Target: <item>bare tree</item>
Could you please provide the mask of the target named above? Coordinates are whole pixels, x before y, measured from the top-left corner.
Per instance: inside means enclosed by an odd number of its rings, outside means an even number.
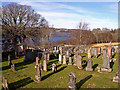
[[[33,28],[38,27],[40,28],[44,26],[44,27],[47,26],[48,26],[48,22],[39,14],[37,14],[30,6],[15,4],[17,3],[13,3],[6,6],[3,6],[2,8],[2,12],[3,16],[1,17],[2,19],[2,25],[4,26],[3,29],[4,35],[8,35],[8,32],[10,36],[11,34],[11,37],[14,37],[15,35],[20,36],[25,35],[25,33],[28,29],[29,28]],[[34,29],[30,29],[33,30],[34,32]]]

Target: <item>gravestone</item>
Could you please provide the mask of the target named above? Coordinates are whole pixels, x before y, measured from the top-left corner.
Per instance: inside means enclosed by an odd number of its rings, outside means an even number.
[[[62,56],[63,55],[59,54],[59,62],[57,63],[61,64],[62,62]]]
[[[62,54],[63,50],[62,52],[62,47],[59,47],[60,53],[62,56],[63,52]]]
[[[70,72],[69,77],[69,81],[68,88],[71,89],[76,89],[76,84],[75,86],[76,82],[76,77],[74,73],[72,72]]]
[[[99,46],[98,51],[98,55],[102,54],[101,53],[101,48]]]
[[[12,64],[11,58],[9,57],[11,57],[9,53],[8,57],[9,65],[10,67]]]
[[[47,60],[50,60],[50,54],[48,52],[47,56]]]
[[[88,58],[91,58],[91,51],[90,53],[91,49],[88,49]]]
[[[111,47],[108,47],[107,49],[107,53],[110,58],[111,60],[112,58],[112,51]]]
[[[14,64],[12,65],[11,66],[12,71],[15,71],[15,65]]]
[[[39,57],[36,57],[36,65],[35,68],[39,63]]]
[[[96,48],[94,48],[94,58],[97,58],[98,54],[98,49]]]
[[[27,61],[34,60],[34,55],[31,49],[27,49],[25,55],[25,60],[23,61]]]
[[[45,59],[43,62],[43,69],[46,73],[47,71],[47,61]]]
[[[117,82],[118,84],[119,79],[118,72],[116,72],[115,76],[113,78],[113,82]]]
[[[69,51],[67,49],[66,54],[67,59],[69,56]]]
[[[52,71],[55,72],[57,71],[57,65],[53,63],[52,66]]]
[[[103,65],[101,69],[101,71],[106,71],[111,72],[112,70],[110,67],[110,58],[107,54],[107,49],[105,47],[103,50],[103,58],[102,56],[103,61]]]
[[[8,81],[4,75],[3,77],[3,81],[2,85],[4,89],[5,90],[9,90],[8,83]]]
[[[92,60],[88,60],[87,63],[86,71],[93,71],[93,70],[92,66],[93,62]]]
[[[37,75],[35,75],[35,78],[37,81],[38,84],[41,80],[41,69],[39,63],[36,67],[37,73]]]
[[[68,65],[72,65],[72,58],[71,57],[67,58],[69,59],[69,61]]]
[[[40,62],[39,66],[40,64],[40,69],[43,70],[42,68],[42,64]]]
[[[77,55],[76,62],[76,66],[80,69],[82,69],[82,57],[79,55]]]
[[[63,55],[63,64],[66,64],[66,57],[67,56]]]

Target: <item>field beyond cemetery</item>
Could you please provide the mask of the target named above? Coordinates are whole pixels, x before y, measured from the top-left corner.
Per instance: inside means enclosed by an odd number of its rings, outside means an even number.
[[[55,59],[48,61],[48,72],[46,72],[42,71],[42,81],[39,83],[34,82],[36,73],[35,64],[35,62],[26,62],[28,63],[23,62],[23,57],[20,57],[22,58],[12,60],[12,63],[15,64],[16,71],[12,71],[8,65],[9,65],[8,61],[4,60],[3,59],[2,66],[2,75],[5,75],[8,80],[9,86],[9,88],[17,88],[15,89],[22,88],[67,88],[68,86],[69,80],[69,76],[70,72],[74,72],[76,76],[76,85],[78,89],[81,88],[117,88],[119,84],[112,82],[113,76],[114,78],[116,71],[117,73],[118,67],[118,54],[114,53],[113,53],[112,57],[117,59],[117,61],[111,62],[111,68],[113,68],[113,70],[111,73],[107,72],[103,72],[99,73],[97,71],[97,67],[102,67],[102,61],[103,63],[102,56],[101,54],[97,59],[93,58],[89,59],[93,61],[93,67],[94,71],[90,72],[91,71],[85,71],[86,63],[87,59],[88,61],[87,54],[81,54],[83,58],[83,62],[82,64],[84,68],[83,70],[80,70],[76,67],[72,65],[68,65],[58,64],[58,59]],[[53,73],[51,69],[52,67],[52,63],[56,63],[58,68],[56,73]],[[39,61],[42,62],[43,62],[43,60]]]

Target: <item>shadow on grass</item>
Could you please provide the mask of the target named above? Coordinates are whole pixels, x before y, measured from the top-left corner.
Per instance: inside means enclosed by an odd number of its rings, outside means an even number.
[[[101,55],[102,54],[98,54],[97,58],[99,58]]]
[[[114,58],[116,54],[115,52],[112,56],[112,58]]]
[[[25,62],[15,63],[15,67],[19,67],[22,66],[33,63],[35,61],[28,61],[30,62]],[[10,69],[11,67],[9,65],[7,66],[2,67],[2,70]],[[0,67],[0,69],[1,69],[1,68]]]
[[[87,65],[87,64],[86,62],[83,66],[82,64],[83,70]]]
[[[93,76],[91,75],[88,76],[81,80],[77,83],[76,84],[77,89],[78,89],[88,80]]]
[[[42,77],[42,81],[49,77],[55,73],[59,72],[65,69],[67,66],[64,66],[58,70],[56,71],[58,72],[54,72],[50,73],[49,74]]]
[[[110,62],[110,68],[114,69],[113,68],[114,62],[112,62],[114,61]]]
[[[15,68],[16,71],[26,68],[27,68],[27,66],[25,67],[19,67]]]
[[[12,88],[16,89],[24,86],[34,81],[30,79],[32,78],[28,77],[26,78],[25,78],[21,80],[11,83],[9,85],[10,90],[14,89]]]
[[[55,60],[50,62],[49,61],[48,66],[54,64],[52,63],[57,63],[58,61],[59,60]]]
[[[92,67],[94,72],[95,69],[98,65],[99,64],[94,64]]]

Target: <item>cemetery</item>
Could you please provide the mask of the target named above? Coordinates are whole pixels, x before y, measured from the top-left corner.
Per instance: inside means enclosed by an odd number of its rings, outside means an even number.
[[[118,86],[118,66],[118,52],[113,52],[110,49],[108,53],[108,48],[114,48],[114,46],[108,47],[101,47],[99,51],[99,48],[91,48],[86,46],[83,50],[79,49],[81,47],[72,46],[74,47],[59,46],[59,48],[56,48],[58,49],[54,51],[54,46],[53,49],[49,50],[49,48],[42,52],[42,49],[41,50],[37,50],[37,52],[33,52],[36,50],[33,50],[27,49],[26,55],[12,59],[11,60],[12,56],[8,53],[8,57],[3,59],[2,63],[2,67],[3,83],[3,87],[11,89],[14,88],[16,89],[21,88],[74,88],[78,89],[83,88],[117,88]],[[57,57],[52,58],[53,53],[57,55],[55,56]],[[57,54],[54,52],[58,50]],[[7,87],[5,86],[6,84],[4,83],[7,83]],[[41,52],[42,54],[42,56],[41,57]],[[38,54],[33,54],[36,53]]]
[[[111,7],[119,4],[111,2],[113,4],[107,2],[103,4],[98,2],[93,3],[93,2],[88,3],[80,2],[44,2],[44,0],[40,2],[26,2],[28,1],[22,2],[22,0],[20,2],[14,1],[16,2],[2,2],[0,9],[0,27],[2,30],[0,36],[1,36],[0,41],[1,52],[0,55],[0,70],[1,68],[0,81],[1,89],[4,90],[28,89],[47,89],[45,88],[55,89],[57,88],[62,89],[75,90],[84,88],[97,89],[102,88],[117,89],[120,85],[120,47],[119,49],[120,43],[120,38],[118,34],[120,31],[120,29],[117,24],[118,23],[117,18],[113,14]],[[117,9],[115,6],[115,11]],[[113,21],[113,16],[115,19]],[[116,15],[116,11],[114,13]]]

